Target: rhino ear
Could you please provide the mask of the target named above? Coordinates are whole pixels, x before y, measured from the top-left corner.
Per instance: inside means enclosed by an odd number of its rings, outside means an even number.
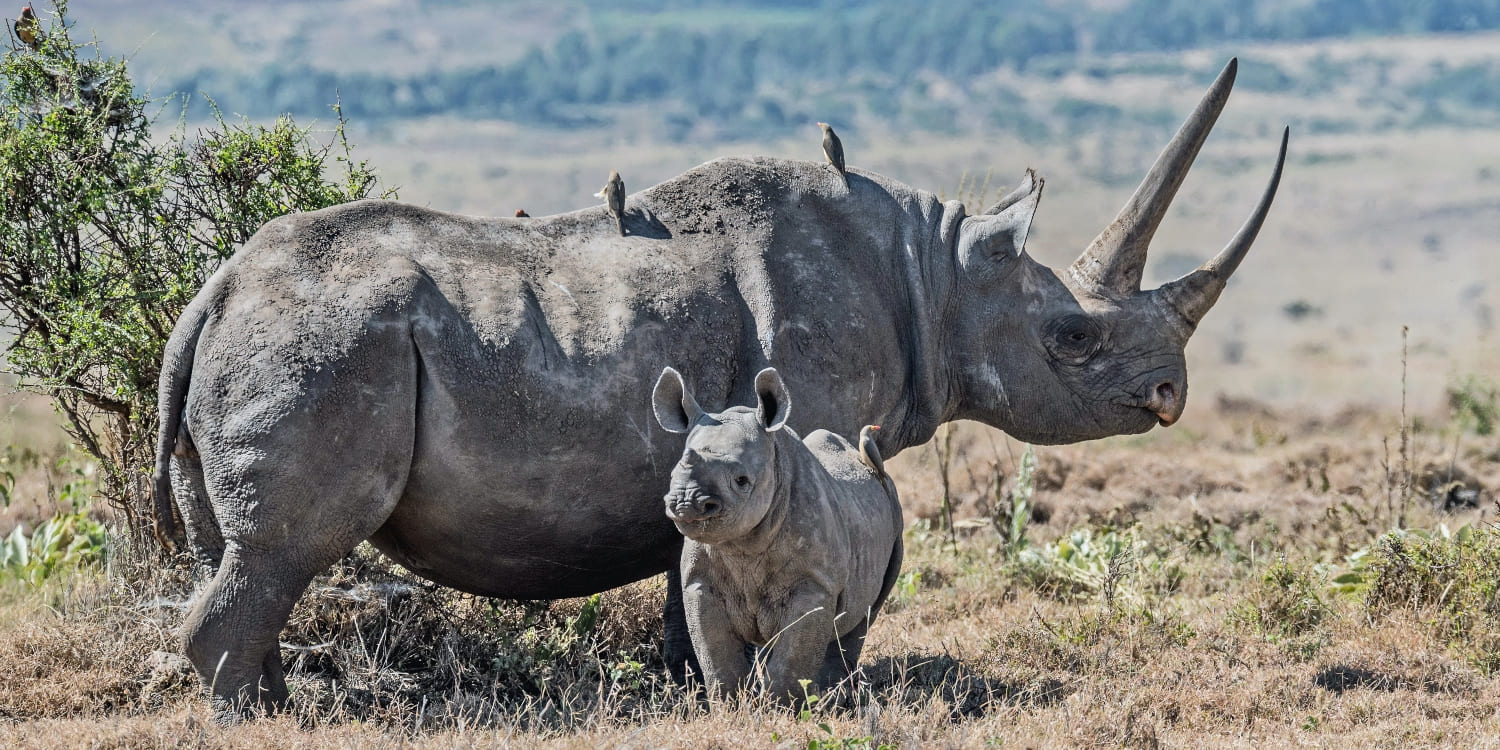
[[[659,378],[654,389],[652,400],[653,411],[660,425],[670,433],[687,433],[703,413],[693,396],[688,390],[680,373],[671,367],[666,367]]]
[[[757,420],[769,433],[779,430],[784,426],[790,412],[790,398],[786,387],[781,377],[775,368],[766,368],[756,375],[755,386],[757,401]]]
[[[964,219],[959,240],[959,261],[966,270],[976,273],[986,273],[1023,254],[1033,217],[1037,209],[1045,181],[1032,170],[1028,169],[1020,186],[1004,197],[984,214]]]

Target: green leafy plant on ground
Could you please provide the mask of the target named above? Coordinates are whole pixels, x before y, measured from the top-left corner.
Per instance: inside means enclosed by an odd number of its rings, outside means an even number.
[[[18,526],[0,542],[0,571],[35,585],[57,573],[89,565],[99,565],[105,561],[109,547],[107,528],[101,523],[92,519],[86,509],[61,514],[41,523],[28,535],[24,527]]]
[[[1028,547],[1027,527],[1031,520],[1034,489],[1033,476],[1037,465],[1034,446],[1028,445],[1019,462],[1015,486],[1010,490],[1008,503],[1001,502],[997,492],[995,512],[992,519],[1001,538],[1004,553],[1007,558],[1013,558]]]
[[[1054,542],[1040,547],[1029,547],[1020,551],[1015,558],[1015,572],[1018,581],[1030,588],[1064,599],[1078,598],[1108,591],[1110,597],[1122,593],[1116,585],[1124,574],[1122,566],[1133,558],[1135,543],[1134,535],[1128,531],[1109,530],[1100,532],[1083,527]]]
[[[71,40],[65,0],[42,12],[43,38],[35,50],[19,44],[0,55],[0,323],[17,332],[6,358],[23,387],[49,396],[66,420],[70,436],[100,463],[99,491],[124,515],[132,542],[149,533],[150,476],[156,435],[156,387],[163,346],[178,316],[210,273],[269,219],[290,212],[312,210],[371,195],[378,189],[372,168],[352,158],[340,115],[331,143],[316,142],[311,130],[282,117],[269,127],[219,120],[212,130],[153,135],[148,113],[162,106],[137,92],[123,60],[101,57],[92,45]]]
[[[1368,565],[1371,572],[1365,602],[1370,616],[1377,619],[1401,610],[1417,614],[1430,632],[1488,676],[1500,668],[1500,531],[1490,527],[1475,528],[1467,525],[1450,534],[1444,527],[1435,532],[1410,531],[1390,533],[1380,539]]]
[[[24,526],[19,525],[0,541],[0,574],[8,574],[36,586],[53,575],[91,565],[103,565],[111,548],[107,526],[92,517],[89,506],[94,489],[91,463],[78,463],[71,454],[59,459],[57,467],[63,481],[57,489],[57,502],[68,509],[36,525],[29,533]]]
[[[1247,626],[1271,640],[1278,641],[1305,635],[1317,628],[1331,617],[1332,611],[1324,595],[1326,586],[1320,574],[1309,564],[1289,560],[1285,557],[1279,557],[1266,567],[1258,582],[1249,588],[1248,594],[1231,611],[1230,620]]]

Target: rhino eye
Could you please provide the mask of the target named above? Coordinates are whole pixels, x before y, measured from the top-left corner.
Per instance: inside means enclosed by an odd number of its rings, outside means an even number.
[[[735,484],[742,489],[748,488],[750,484],[750,480],[747,476],[741,475],[735,478]]]
[[[1046,339],[1053,356],[1061,360],[1077,364],[1091,358],[1098,350],[1101,336],[1097,325],[1085,315],[1069,315],[1054,321],[1049,327],[1049,334]]]

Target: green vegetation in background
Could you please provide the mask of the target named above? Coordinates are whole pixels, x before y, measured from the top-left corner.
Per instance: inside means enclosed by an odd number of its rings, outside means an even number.
[[[819,119],[848,122],[864,99],[876,116],[895,125],[941,131],[956,125],[950,105],[929,100],[917,91],[931,74],[962,82],[1004,67],[1047,77],[1079,72],[1098,77],[1129,73],[1182,74],[1181,65],[1148,62],[1115,70],[1097,58],[1117,53],[1177,51],[1217,44],[1500,29],[1500,4],[1453,0],[1316,0],[1294,4],[1272,0],[1134,0],[1114,6],[1080,0],[1054,3],[1000,3],[966,0],[922,7],[902,0],[814,0],[770,2],[664,0],[621,4],[592,2],[579,27],[510,64],[451,70],[423,70],[403,76],[361,71],[310,70],[292,62],[249,72],[209,66],[166,83],[172,91],[223,91],[226,108],[259,116],[316,115],[340,91],[351,115],[369,123],[440,114],[505,119],[571,128],[598,127],[610,118],[605,106],[671,102],[681,109],[660,113],[669,140],[687,138],[695,120],[711,120],[718,138],[745,137]],[[1500,76],[1484,65],[1443,72],[1413,93],[1441,110],[1456,107],[1498,108]],[[1023,110],[977,94],[968,98],[979,115],[1032,139],[1045,135]],[[1266,92],[1293,87],[1292,77],[1272,64],[1248,61],[1241,71],[1244,85]],[[1087,122],[1118,115],[1094,107],[1077,112]],[[805,89],[822,91],[821,101],[798,93]]]
[[[164,344],[179,314],[214,268],[269,219],[289,212],[315,209],[370,195],[377,189],[373,170],[350,156],[341,121],[330,144],[319,143],[287,117],[267,126],[218,121],[216,128],[192,134],[180,129],[153,139],[148,113],[153,103],[136,93],[123,60],[85,55],[93,46],[74,43],[64,21],[67,2],[58,2],[50,13],[42,8],[46,35],[36,51],[20,45],[0,55],[0,322],[17,333],[6,358],[23,387],[49,396],[67,421],[70,436],[100,464],[99,490],[124,516],[133,541],[150,532],[150,477],[156,445],[156,391]]]

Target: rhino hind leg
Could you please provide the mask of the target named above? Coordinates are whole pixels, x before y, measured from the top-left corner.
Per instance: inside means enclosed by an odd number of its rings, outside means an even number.
[[[336,529],[300,518],[289,525],[302,533],[283,538],[280,544],[243,543],[230,534],[218,570],[197,596],[183,625],[182,636],[186,654],[211,695],[217,715],[227,721],[261,710],[274,712],[286,706],[288,695],[281,662],[280,636],[292,609],[313,578],[356,547],[385,521],[399,498],[399,487],[372,507],[347,496],[344,502],[328,497],[324,506],[342,508],[350,513]]]
[[[819,684],[830,688],[847,679],[857,671],[862,651],[869,628],[888,596],[898,578],[904,557],[904,548],[902,540],[898,534],[883,579],[881,590],[875,602],[862,620],[850,631],[832,642],[828,646],[818,680]]]
[[[822,666],[818,674],[816,682],[822,689],[832,689],[849,678],[857,670],[860,657],[871,620],[867,615],[851,631],[828,643]]]
[[[184,428],[179,431],[176,449],[169,462],[172,491],[178,510],[182,517],[190,551],[202,567],[211,573],[219,567],[224,553],[224,540],[205,485],[201,460]]]
[[[199,594],[183,625],[184,650],[204,684],[209,688],[216,715],[225,722],[258,708],[274,711],[284,707],[289,696],[279,664],[279,633],[301,591],[272,558],[231,545],[212,579]],[[274,660],[276,669],[266,669]]]
[[[374,534],[391,516],[407,487],[416,435],[415,361],[402,368],[399,355],[366,359],[372,370],[352,373],[353,386],[340,382],[285,412],[257,441],[215,441],[214,424],[195,431],[206,490],[224,547],[219,568],[194,599],[181,632],[185,653],[207,687],[221,720],[283,707],[289,698],[280,659],[280,636],[292,609],[313,578]],[[380,429],[329,429],[328,425],[358,425],[372,413],[382,415]]]

